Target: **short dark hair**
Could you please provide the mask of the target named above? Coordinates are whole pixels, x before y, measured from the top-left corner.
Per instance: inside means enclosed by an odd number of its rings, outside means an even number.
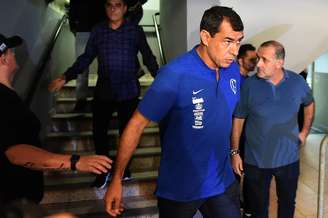
[[[238,59],[242,58],[246,56],[247,51],[256,51],[256,48],[251,44],[244,44],[240,46],[239,51],[237,56],[237,60]]]
[[[274,40],[271,40],[267,41],[261,44],[260,47],[270,47],[270,46],[274,47],[275,51],[276,60],[277,59],[284,60],[285,58],[285,51],[284,46],[279,42]]]
[[[122,3],[127,6],[128,6],[128,2],[129,4],[128,0],[122,0]],[[105,2],[106,5],[108,0],[103,1]],[[99,0],[97,0],[97,1],[98,1]]]
[[[228,21],[231,25],[232,29],[235,31],[243,31],[244,28],[243,23],[240,17],[232,8],[220,6],[213,6],[205,11],[202,18],[200,25],[200,31],[205,30],[209,32],[212,37],[217,33],[220,31],[221,24],[224,20]]]

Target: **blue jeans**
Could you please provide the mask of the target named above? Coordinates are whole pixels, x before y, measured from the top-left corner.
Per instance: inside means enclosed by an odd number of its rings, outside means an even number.
[[[198,208],[204,218],[240,218],[240,209],[239,194],[240,196],[239,183],[235,182],[229,186],[223,194],[218,195],[203,199],[196,200],[188,202],[180,202],[166,199],[158,197],[159,218],[192,218],[196,213]]]
[[[249,206],[250,213],[252,214],[252,218],[267,218],[268,216],[269,197],[270,189],[270,184],[273,176],[275,177],[276,185],[276,191],[278,199],[278,218],[294,218],[295,203],[296,193],[299,175],[299,161],[285,166],[275,168],[267,169],[259,168],[255,166],[244,163],[245,178],[247,178],[247,187],[248,192],[251,193],[248,197],[249,202],[247,202]]]

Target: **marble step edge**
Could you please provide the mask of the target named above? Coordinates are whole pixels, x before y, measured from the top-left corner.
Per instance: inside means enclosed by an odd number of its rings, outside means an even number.
[[[53,214],[61,212],[69,212],[76,215],[83,215],[87,217],[91,215],[100,214],[98,215],[105,213],[104,201],[101,198],[96,200],[86,200],[69,202],[49,203],[41,204],[41,207],[49,214]],[[157,212],[157,198],[153,195],[148,195],[146,196],[132,196],[124,197],[122,201],[123,201],[123,205],[125,209],[123,216],[125,216],[132,213],[132,209],[133,210],[143,210],[137,212],[150,212],[149,208],[154,210],[151,211]],[[138,215],[135,212],[134,215]]]
[[[123,211],[123,213],[118,217],[123,218],[158,218],[158,210],[157,206],[155,206],[153,207],[140,208],[134,209],[130,209]],[[83,214],[79,215],[79,218],[109,218],[108,214],[105,212],[99,212],[97,213],[91,213],[84,215]]]
[[[91,187],[91,182],[86,185],[76,184],[66,185],[62,184],[57,186],[56,188],[50,189],[46,187],[45,188],[44,196],[41,203],[50,203],[69,202],[86,200],[90,200],[103,199],[104,196],[107,189],[106,187],[100,188]],[[123,182],[123,190],[122,195],[123,197],[132,196],[152,195],[156,188],[156,177],[152,178],[148,175],[146,179],[142,179],[136,180],[136,179]]]
[[[89,174],[81,175],[75,174],[77,175],[69,174],[64,177],[53,179],[50,178],[52,177],[45,177],[45,190],[74,190],[79,189],[90,188],[91,183],[95,180],[95,175]],[[131,175],[131,180],[125,181],[123,182],[127,184],[135,183],[152,180],[156,180],[158,175],[158,171],[151,170],[153,171],[136,172],[132,172]]]
[[[63,113],[58,113],[50,114],[52,120],[56,120],[71,119],[75,120],[76,119],[91,119],[93,118],[93,114],[90,112],[83,113],[82,111],[81,113],[75,112],[71,112],[67,113],[61,112]],[[118,116],[117,112],[114,112],[112,115],[113,118]],[[152,122],[148,125],[153,126],[158,123]]]
[[[75,102],[77,101],[76,97],[58,97],[57,99],[56,97],[56,102],[61,102],[59,103],[64,102],[66,102],[64,103],[69,102]],[[93,97],[87,97],[87,102],[91,102],[93,99]],[[143,97],[139,96],[139,100],[143,99],[141,98]]]
[[[92,136],[92,131],[83,131],[81,132],[52,132],[47,134],[47,138],[57,138],[74,137],[88,137]],[[145,127],[143,134],[148,134],[159,133],[159,128],[157,127],[147,127],[146,129]],[[108,131],[108,135],[112,136],[116,136],[119,134],[117,129],[113,130],[110,130]]]
[[[152,84],[153,80],[154,79],[148,78],[150,79],[139,79],[140,86],[150,86]],[[76,86],[76,81],[74,80],[71,81],[65,84],[63,88],[75,88]],[[96,83],[97,79],[92,79],[88,81],[88,87],[91,88],[95,87],[96,85]]]

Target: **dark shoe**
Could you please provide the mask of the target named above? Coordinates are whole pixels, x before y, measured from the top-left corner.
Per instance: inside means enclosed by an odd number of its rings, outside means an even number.
[[[102,189],[107,185],[110,175],[110,173],[105,173],[107,174],[101,174],[96,176],[96,178],[92,184],[91,187],[95,187],[101,189]]]
[[[122,180],[124,181],[128,181],[132,179],[131,176],[131,172],[128,170],[127,169],[124,173]]]
[[[251,218],[252,216],[252,214],[248,213],[243,213],[243,218]]]
[[[72,112],[75,113],[83,113],[87,112],[87,100],[78,100],[76,103],[74,108]]]

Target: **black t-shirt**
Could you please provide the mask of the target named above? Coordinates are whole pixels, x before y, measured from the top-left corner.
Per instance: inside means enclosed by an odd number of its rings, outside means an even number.
[[[18,95],[12,90],[0,83],[0,135],[0,204],[7,203],[16,199],[25,198],[32,201],[37,202],[41,201],[43,194],[43,176],[42,172],[28,169],[26,168],[11,164],[5,155],[5,151],[11,146],[19,144],[27,144],[40,147],[41,144],[39,139],[40,123],[37,118],[24,103]]]

